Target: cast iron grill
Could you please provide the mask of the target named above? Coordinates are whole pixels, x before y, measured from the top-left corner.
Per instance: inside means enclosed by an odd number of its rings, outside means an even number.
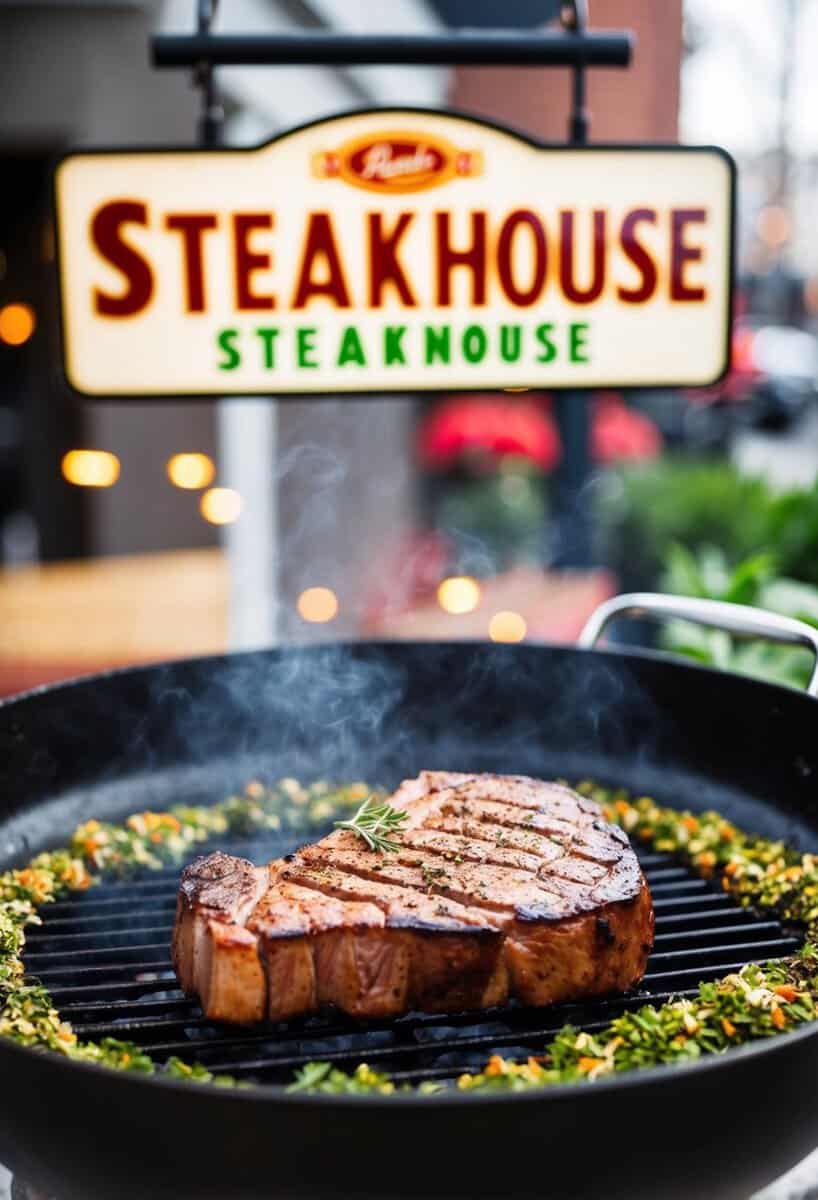
[[[45,908],[42,926],[29,931],[25,956],[26,969],[48,986],[57,1006],[81,1038],[119,1037],[137,1042],[159,1062],[173,1055],[201,1062],[211,1070],[262,1083],[290,1083],[295,1069],[316,1058],[350,1069],[363,1060],[405,1082],[448,1079],[464,1071],[479,1069],[493,1052],[517,1059],[540,1053],[554,1033],[567,1021],[590,1030],[604,1027],[615,1015],[650,1000],[660,1003],[672,995],[693,995],[699,983],[728,973],[750,962],[776,959],[794,952],[801,940],[778,922],[738,906],[732,898],[666,855],[645,852],[639,856],[653,895],[656,912],[656,943],[642,987],[628,996],[562,1005],[543,1010],[514,1005],[478,1014],[411,1014],[396,1020],[359,1024],[341,1014],[315,1016],[246,1031],[204,1020],[197,1004],[185,998],[176,986],[168,952],[180,869],[175,867],[105,884]],[[225,847],[260,862],[290,852],[298,842],[294,836],[275,836],[251,843],[235,841]]]

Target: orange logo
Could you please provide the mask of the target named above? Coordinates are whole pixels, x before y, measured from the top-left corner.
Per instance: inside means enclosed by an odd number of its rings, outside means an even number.
[[[459,150],[445,139],[404,132],[386,133],[375,136],[358,137],[345,143],[336,150],[318,152],[312,158],[312,173],[320,179],[338,178],[354,186],[382,193],[409,193],[439,186],[453,178],[479,175],[482,171],[482,154],[478,151]]]

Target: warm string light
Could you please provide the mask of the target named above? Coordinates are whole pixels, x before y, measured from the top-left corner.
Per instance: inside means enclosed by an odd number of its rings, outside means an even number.
[[[10,346],[21,346],[30,339],[36,327],[36,319],[34,311],[31,306],[23,303],[10,303],[0,309],[0,340]]]
[[[215,476],[215,466],[211,458],[206,454],[195,452],[187,452],[174,454],[166,463],[166,469],[169,480],[176,487],[187,490],[196,490],[208,487],[212,482]]]
[[[331,621],[337,615],[339,606],[337,596],[332,589],[322,586],[313,586],[302,591],[297,600],[297,610],[302,619],[311,623],[325,623]]]
[[[455,615],[465,614],[472,611],[478,606],[480,599],[480,586],[476,580],[467,576],[455,576],[444,579],[439,585],[437,591],[437,597],[439,605],[445,612]]]
[[[63,477],[70,483],[76,486],[104,488],[112,486],[117,482],[120,474],[120,462],[116,455],[106,451],[82,449],[70,450],[63,458],[61,466]]]
[[[200,511],[203,518],[208,522],[215,525],[224,525],[234,523],[239,517],[242,510],[242,499],[240,494],[232,488],[215,487],[209,489],[202,494],[200,501]]]
[[[508,610],[503,610],[494,614],[489,623],[488,631],[490,639],[495,642],[513,643],[522,641],[525,637],[527,632],[527,624],[523,617],[518,613]]]

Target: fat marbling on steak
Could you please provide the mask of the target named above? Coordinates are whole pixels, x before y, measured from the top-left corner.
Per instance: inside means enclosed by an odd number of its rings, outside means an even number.
[[[625,833],[605,820],[598,805],[564,786],[523,777],[425,772],[400,786],[389,803],[409,814],[397,851],[384,854],[368,849],[353,831],[339,830],[287,857],[262,866],[219,852],[197,859],[182,874],[173,940],[173,960],[181,985],[211,1019],[243,1023],[284,1019],[331,1004],[356,1017],[383,1018],[415,1009],[435,1011],[489,1007],[512,998],[535,1006],[627,989],[641,980],[653,942],[654,914],[649,890]]]

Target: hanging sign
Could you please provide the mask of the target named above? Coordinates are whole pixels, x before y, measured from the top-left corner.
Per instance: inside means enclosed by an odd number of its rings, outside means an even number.
[[[513,387],[566,388],[712,384],[729,365],[734,171],[729,156],[714,148],[634,146],[545,147],[507,130],[462,116],[415,110],[361,112],[314,123],[256,149],[100,152],[70,154],[58,164],[55,183],[66,376],[77,391],[92,397],[400,392]]]

